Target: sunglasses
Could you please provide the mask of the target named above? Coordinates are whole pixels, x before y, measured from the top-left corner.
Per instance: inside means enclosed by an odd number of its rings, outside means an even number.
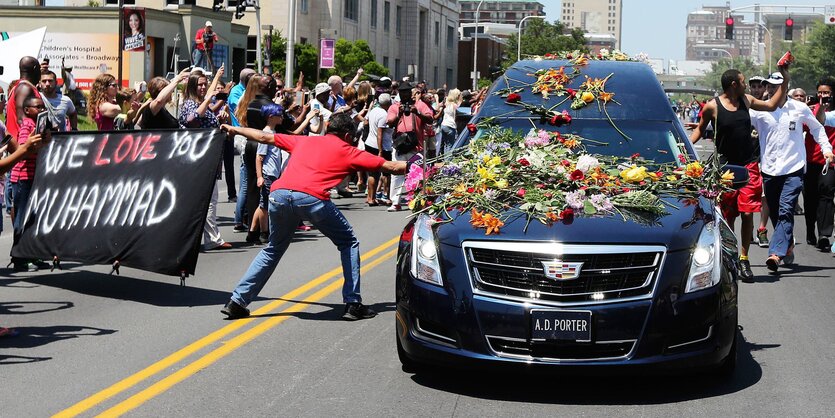
[[[116,87],[119,85],[116,83],[110,83],[109,82],[108,87]]]
[[[41,105],[33,106],[24,106],[30,108],[42,109],[46,109],[46,106],[42,104]]]

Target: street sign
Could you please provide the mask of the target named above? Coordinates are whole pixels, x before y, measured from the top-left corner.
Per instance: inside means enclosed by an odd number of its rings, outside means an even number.
[[[825,7],[825,11],[824,22],[829,25],[835,25],[835,5],[828,5],[826,6]]]

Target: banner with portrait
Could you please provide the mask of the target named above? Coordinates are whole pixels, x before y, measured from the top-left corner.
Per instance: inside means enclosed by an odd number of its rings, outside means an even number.
[[[145,28],[145,8],[126,8],[123,9],[123,20],[122,47],[124,51],[140,52],[145,50],[146,39]]]

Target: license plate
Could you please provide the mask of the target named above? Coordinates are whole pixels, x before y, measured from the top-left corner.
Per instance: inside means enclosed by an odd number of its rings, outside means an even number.
[[[591,311],[567,311],[545,310],[531,310],[531,329],[532,341],[564,341],[587,342],[591,341]]]

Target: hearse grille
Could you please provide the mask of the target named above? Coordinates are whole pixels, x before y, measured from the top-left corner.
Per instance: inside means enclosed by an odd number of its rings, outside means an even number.
[[[474,290],[483,293],[521,298],[562,302],[610,301],[618,299],[647,295],[651,293],[655,277],[663,257],[663,248],[654,247],[604,246],[561,246],[559,252],[552,251],[548,243],[539,244],[497,243],[468,242],[464,246],[465,255],[472,275]],[[558,279],[546,276],[543,263],[582,263],[578,277]]]

